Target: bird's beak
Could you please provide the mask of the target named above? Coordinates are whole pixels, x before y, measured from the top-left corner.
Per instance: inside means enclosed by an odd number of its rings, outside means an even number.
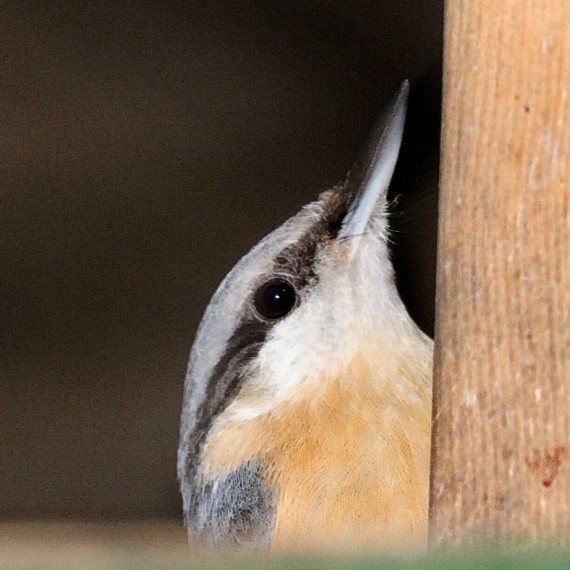
[[[409,88],[409,84],[406,79],[385,113],[374,127],[369,144],[349,174],[343,191],[348,192],[350,205],[338,236],[340,238],[348,238],[357,236],[365,233],[367,225],[373,214],[377,205],[385,200],[399,152],[404,128]]]

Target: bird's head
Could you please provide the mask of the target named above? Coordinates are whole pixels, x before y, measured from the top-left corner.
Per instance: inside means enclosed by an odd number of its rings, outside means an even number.
[[[316,202],[308,205],[255,246],[224,279],[207,308],[193,345],[186,381],[178,465],[187,518],[191,518],[195,497],[196,473],[200,471],[200,456],[215,422],[232,421],[251,421],[270,412],[285,401],[317,397],[325,378],[337,378],[359,352],[375,351],[375,365],[391,376],[390,368],[401,366],[391,355],[406,351],[408,337],[422,336],[409,317],[397,293],[387,242],[386,195],[398,155],[404,124],[408,88],[406,83],[373,133],[371,145],[343,184],[323,193]]]

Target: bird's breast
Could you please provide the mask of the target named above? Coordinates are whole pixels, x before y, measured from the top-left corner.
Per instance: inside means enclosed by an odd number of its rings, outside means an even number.
[[[342,377],[323,378],[320,388],[305,396],[282,403],[268,414],[245,421],[218,421],[213,429],[202,453],[207,477],[221,477],[249,461],[259,462],[263,481],[274,496],[272,542],[273,549],[302,550],[331,550],[372,549],[397,551],[425,545],[427,529],[431,397],[429,384],[425,380],[404,378],[379,383],[367,366],[354,363]],[[406,382],[411,393],[406,397]]]

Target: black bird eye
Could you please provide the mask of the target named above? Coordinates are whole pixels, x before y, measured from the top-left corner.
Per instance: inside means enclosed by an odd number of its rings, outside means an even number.
[[[265,319],[272,320],[280,319],[289,313],[295,306],[297,302],[297,292],[294,286],[287,280],[283,278],[277,277],[269,280],[261,285],[256,291],[253,298],[254,307],[258,314]]]

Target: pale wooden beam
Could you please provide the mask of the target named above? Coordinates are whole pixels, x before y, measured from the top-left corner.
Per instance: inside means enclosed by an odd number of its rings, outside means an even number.
[[[560,545],[570,545],[570,0],[447,0],[445,18],[444,101],[437,293],[431,522],[431,544],[467,544],[481,539],[500,545],[551,540]]]

